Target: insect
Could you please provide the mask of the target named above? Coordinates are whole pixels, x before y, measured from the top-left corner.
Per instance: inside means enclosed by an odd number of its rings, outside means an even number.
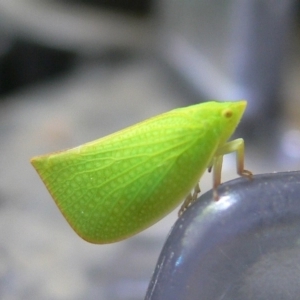
[[[227,142],[238,124],[247,105],[246,101],[228,102],[216,102],[212,101],[172,110],[149,119],[102,138],[65,151],[57,152],[32,158],[31,162],[46,186],[65,218],[77,233],[88,242],[103,244],[115,242],[129,237],[145,229],[158,221],[175,208],[185,198],[181,213],[195,200],[199,191],[198,182],[206,169],[213,170],[213,186],[214,196],[217,200],[217,187],[221,181],[222,155],[232,152],[237,152],[237,174],[251,178],[251,172],[244,169],[244,142],[242,138]]]

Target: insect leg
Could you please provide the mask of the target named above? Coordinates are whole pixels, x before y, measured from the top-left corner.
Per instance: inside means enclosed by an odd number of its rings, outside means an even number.
[[[212,171],[213,166],[213,162],[212,162],[208,165],[207,169],[209,173]]]
[[[193,192],[188,194],[188,195],[185,199],[178,213],[178,217],[179,216],[197,199],[198,195],[201,191],[200,188],[199,183],[197,183],[193,190]]]
[[[197,199],[198,195],[201,191],[199,184],[200,183],[197,183],[193,191],[192,198],[192,202],[193,202]]]
[[[221,175],[223,159],[223,154],[214,157],[213,166],[213,196],[215,200],[218,200],[219,196],[218,198],[217,188],[220,184],[221,182]]]
[[[187,197],[185,199],[178,212],[178,217],[180,217],[184,211],[185,211],[192,201],[192,196],[190,192]]]
[[[224,155],[229,153],[236,152],[236,159],[237,173],[241,176],[247,177],[247,178],[251,179],[252,177],[252,172],[249,171],[244,169],[244,140],[241,138],[228,142],[221,147],[217,150],[216,156],[220,155]]]
[[[241,176],[247,177],[249,179],[253,178],[252,177],[252,172],[249,171],[244,169],[244,140],[240,138],[235,140],[228,142],[222,146],[218,149],[214,158],[213,165],[213,191],[214,197],[217,201],[218,197],[217,192],[217,187],[221,182],[221,172],[222,166],[223,156],[229,153],[236,152],[236,161],[237,173]]]

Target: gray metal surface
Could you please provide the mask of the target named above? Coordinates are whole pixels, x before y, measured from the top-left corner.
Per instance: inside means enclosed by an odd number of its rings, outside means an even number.
[[[221,186],[219,190],[220,200],[215,202],[210,191],[205,194],[178,219],[167,240],[161,253],[145,299],[150,300],[195,300],[203,299],[207,300],[264,299],[299,299],[300,287],[299,283],[300,271],[300,172],[285,172],[279,173],[256,175],[252,181],[242,178],[231,181]]]

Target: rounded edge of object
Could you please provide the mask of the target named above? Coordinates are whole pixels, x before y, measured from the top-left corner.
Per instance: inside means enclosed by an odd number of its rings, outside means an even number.
[[[277,283],[284,268],[279,268],[279,263],[277,255],[284,253],[288,249],[300,247],[300,239],[298,235],[300,224],[300,206],[298,200],[300,193],[300,171],[255,175],[252,180],[241,178],[224,183],[218,189],[219,201],[213,201],[212,190],[202,196],[182,214],[173,227],[166,241],[160,256],[146,295],[146,300],[175,299],[206,299],[266,299],[272,296],[270,290],[279,295],[286,286],[293,289],[293,280],[288,281],[278,294],[278,289],[283,285]],[[269,260],[269,265],[273,260],[272,268],[260,269],[264,262]],[[263,282],[270,291],[266,291],[261,286]],[[298,284],[294,293],[299,293]]]

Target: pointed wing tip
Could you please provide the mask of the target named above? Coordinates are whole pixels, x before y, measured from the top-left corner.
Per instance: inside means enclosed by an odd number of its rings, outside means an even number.
[[[41,156],[36,156],[31,158],[30,161],[31,164],[38,173],[40,174],[40,171],[42,171],[46,168],[47,164],[47,162],[48,156],[43,155]]]
[[[42,161],[41,156],[34,156],[36,157],[32,157],[30,160],[31,165],[36,169],[41,162]]]

